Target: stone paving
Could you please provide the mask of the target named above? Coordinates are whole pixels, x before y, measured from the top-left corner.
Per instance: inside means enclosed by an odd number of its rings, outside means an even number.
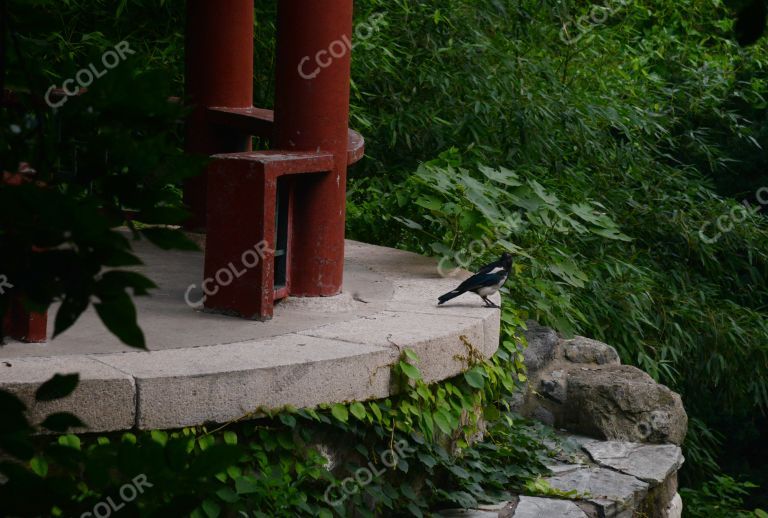
[[[577,495],[570,499],[522,495],[512,500],[493,505],[479,506],[475,509],[441,511],[439,517],[497,518],[630,518],[634,517],[663,518],[680,518],[682,514],[682,503],[677,492],[677,471],[684,461],[680,448],[675,445],[640,444],[617,441],[600,441],[580,436],[563,434],[560,442],[550,445],[557,454],[550,465],[551,473],[546,479],[553,488],[565,492],[575,491]]]
[[[135,298],[140,322],[146,336],[149,352],[134,350],[119,343],[103,326],[93,311],[86,312],[73,328],[45,345],[12,343],[0,347],[0,388],[19,394],[30,409],[30,418],[36,422],[52,411],[70,411],[80,416],[92,432],[132,429],[175,428],[209,422],[224,423],[261,409],[274,409],[286,406],[311,407],[321,404],[383,398],[391,394],[390,369],[405,347],[413,348],[422,360],[419,366],[427,382],[452,377],[466,369],[467,343],[488,358],[498,348],[500,311],[484,307],[479,298],[470,294],[437,308],[437,296],[455,287],[459,279],[440,277],[435,260],[402,251],[349,241],[346,246],[345,283],[340,296],[314,299],[289,299],[277,305],[273,321],[259,322],[205,313],[186,304],[185,295],[194,301],[202,294],[188,288],[202,281],[202,253],[164,252],[138,242],[135,249],[147,265],[140,270],[160,286],[152,296]],[[81,383],[72,395],[57,402],[35,403],[33,395],[36,388],[55,373],[81,372]]]

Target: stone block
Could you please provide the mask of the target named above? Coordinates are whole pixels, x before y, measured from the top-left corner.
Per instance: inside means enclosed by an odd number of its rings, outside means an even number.
[[[513,515],[513,518],[587,518],[587,515],[573,502],[568,500],[521,496],[520,501]]]
[[[584,337],[578,336],[573,339],[563,341],[561,345],[564,357],[571,362],[576,363],[607,365],[609,364],[616,365],[620,364],[619,356],[616,350],[612,347],[604,343]]]
[[[133,378],[117,369],[96,360],[78,356],[61,356],[38,358],[16,358],[0,362],[0,389],[16,394],[28,408],[27,416],[31,423],[38,424],[48,415],[58,412],[69,412],[80,418],[87,428],[72,430],[76,432],[102,432],[128,429],[134,426],[135,418],[135,388]],[[80,380],[73,393],[64,398],[52,401],[40,402],[35,401],[35,393],[39,386],[57,373],[62,374],[80,373]]]

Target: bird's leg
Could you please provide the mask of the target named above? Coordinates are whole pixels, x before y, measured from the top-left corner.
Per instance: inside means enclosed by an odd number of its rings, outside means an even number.
[[[497,305],[488,299],[487,297],[483,296],[482,298],[486,304],[486,307],[497,308],[495,309],[500,309],[500,306]]]

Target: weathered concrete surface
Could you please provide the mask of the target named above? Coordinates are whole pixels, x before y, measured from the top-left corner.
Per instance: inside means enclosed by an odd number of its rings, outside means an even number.
[[[408,347],[414,350],[421,359],[419,366],[425,381],[431,382],[442,379],[462,371],[466,366],[466,362],[457,361],[456,356],[468,357],[469,352],[465,341],[483,352],[484,336],[483,320],[474,318],[434,315],[428,316],[420,314],[387,311],[379,313],[351,322],[330,324],[301,332],[302,335],[331,339],[339,342],[364,343],[392,350],[395,358],[403,348]]]
[[[7,359],[0,361],[0,389],[6,390],[18,396],[29,410],[27,416],[31,423],[38,424],[48,415],[58,412],[69,412],[78,416],[87,426],[87,431],[100,432],[127,429],[133,426],[135,418],[135,386],[133,377],[95,359],[81,357],[24,358]],[[35,401],[35,392],[41,384],[52,377],[56,373],[65,374],[80,373],[80,382],[71,395],[59,400],[40,402]],[[77,428],[75,432],[86,431]]]
[[[163,252],[140,242],[135,248],[147,266],[136,269],[154,280],[160,287],[151,297],[136,298],[139,321],[145,333],[149,352],[137,351],[119,343],[89,310],[67,333],[44,345],[11,343],[0,348],[0,386],[20,394],[28,401],[40,384],[58,372],[83,371],[83,383],[71,397],[55,404],[78,415],[96,431],[141,428],[173,428],[209,422],[226,422],[262,408],[296,407],[386,397],[391,393],[389,370],[404,347],[413,348],[419,355],[425,380],[434,381],[457,375],[467,367],[465,359],[470,353],[490,357],[498,348],[500,311],[484,307],[479,298],[468,296],[450,305],[436,307],[437,296],[455,287],[457,279],[438,276],[437,261],[411,253],[347,241],[344,291],[340,296],[314,299],[290,299],[275,307],[275,318],[269,322],[255,322],[200,312],[184,301],[199,299],[202,276],[202,253]],[[31,415],[40,415],[50,407],[35,406]]]

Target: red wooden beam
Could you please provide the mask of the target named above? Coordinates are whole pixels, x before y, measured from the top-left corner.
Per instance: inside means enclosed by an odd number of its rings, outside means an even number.
[[[234,129],[248,135],[257,136],[268,140],[272,138],[274,122],[274,111],[250,106],[246,108],[212,107],[208,108],[208,119],[210,123],[221,127]]]
[[[213,124],[226,128],[235,129],[245,134],[256,136],[270,141],[274,135],[274,111],[255,107],[241,108],[211,107],[208,111],[208,120]],[[348,133],[347,165],[351,166],[363,158],[365,150],[365,142],[363,136],[354,130],[349,128]]]

